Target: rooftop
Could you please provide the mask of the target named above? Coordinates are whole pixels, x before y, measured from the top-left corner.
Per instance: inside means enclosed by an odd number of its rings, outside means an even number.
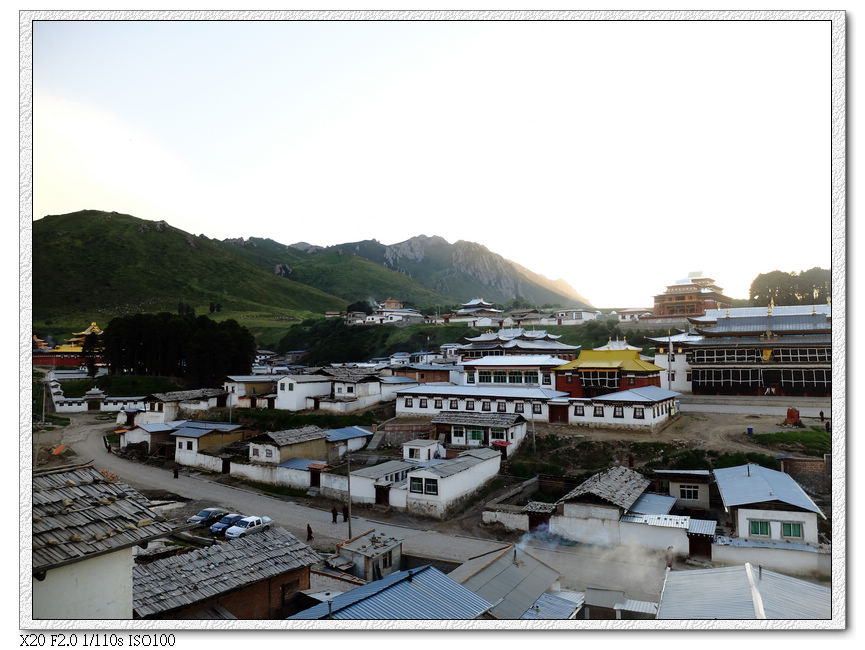
[[[592,398],[592,402],[621,402],[652,403],[674,398],[680,396],[680,393],[655,386],[646,386],[637,388],[605,394]]]
[[[535,366],[558,366],[567,362],[567,360],[547,355],[509,355],[505,356],[500,355],[496,356],[488,356],[478,359],[463,362],[462,366],[501,366],[512,367]]]
[[[288,620],[342,619],[365,620],[469,620],[477,618],[491,607],[491,603],[464,587],[433,567],[427,565],[421,567],[398,572],[334,597],[331,601],[322,603],[293,616]]]
[[[110,482],[98,471],[89,466],[67,471],[34,471],[32,482],[32,522],[33,571],[47,570],[132,546],[148,540],[168,535],[175,527],[153,510],[147,498],[127,484]]]
[[[657,619],[713,619],[720,620],[755,619],[830,619],[832,615],[831,606],[831,590],[825,587],[747,564],[743,565],[703,570],[672,571],[667,573],[658,609]]]
[[[638,350],[634,349],[596,349],[592,350],[582,350],[576,360],[567,362],[555,369],[558,370],[589,370],[601,368],[613,368],[625,371],[652,372],[659,372],[662,368],[640,358]]]
[[[325,431],[328,442],[333,442],[368,436],[372,436],[372,431],[366,428],[357,425],[335,429],[330,429]]]
[[[315,564],[321,559],[317,553],[284,529],[277,528],[186,553],[182,555],[166,558],[144,565],[136,565],[133,570],[133,605],[135,614],[140,617],[160,615],[290,571]]]
[[[525,620],[568,620],[576,611],[582,607],[582,604],[548,593],[542,593],[532,606],[524,612],[520,619]]]
[[[592,495],[627,510],[635,503],[649,485],[650,481],[634,470],[618,466],[609,469],[591,477],[561,498],[557,503],[577,500],[583,495]]]
[[[264,433],[254,439],[256,442],[265,442],[268,438],[274,443],[279,446],[283,446],[302,443],[320,439],[327,437],[327,433],[316,425],[308,425],[298,428]]]
[[[352,551],[370,557],[375,557],[401,544],[403,540],[386,534],[380,531],[370,530],[342,543],[337,546],[337,551],[344,549]]]
[[[532,400],[547,400],[559,397],[567,397],[568,393],[561,391],[536,387],[495,387],[490,385],[480,386],[452,385],[431,385],[427,384],[397,391],[398,395],[410,397],[414,395],[436,396],[437,395],[480,399],[484,397],[509,399]]]
[[[819,508],[794,480],[788,474],[753,464],[748,464],[729,468],[715,469],[713,473],[725,507],[748,505],[749,504],[777,501],[819,514],[825,519],[825,516]]]
[[[207,388],[193,390],[158,393],[154,393],[149,396],[163,402],[197,400],[226,395],[226,391],[222,389]]]
[[[432,463],[427,463],[422,466],[417,466],[413,471],[427,471],[442,477],[447,477],[469,469],[482,462],[495,458],[501,458],[501,454],[497,451],[486,447],[464,451],[454,458]]]
[[[498,427],[511,427],[526,420],[521,414],[507,413],[479,413],[452,411],[441,411],[438,415],[431,420],[431,424],[468,425]]]

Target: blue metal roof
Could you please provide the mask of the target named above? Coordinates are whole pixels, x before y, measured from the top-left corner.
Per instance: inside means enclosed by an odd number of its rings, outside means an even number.
[[[655,386],[650,385],[633,389],[605,394],[592,399],[596,402],[656,402],[680,396],[681,394],[677,392],[671,391]]]
[[[372,432],[359,426],[351,426],[337,429],[331,429],[326,431],[326,440],[329,442],[333,442],[356,438],[360,437],[371,436]]]
[[[398,572],[334,597],[330,602],[322,603],[292,616],[287,620],[343,619],[352,620],[468,620],[475,619],[493,605],[433,567],[427,565],[422,567]]]
[[[713,470],[715,479],[725,507],[740,506],[749,504],[776,501],[789,504],[825,517],[821,510],[792,478],[788,474],[753,464]]]
[[[672,496],[652,493],[643,493],[634,503],[630,508],[630,513],[636,513],[648,515],[667,515],[675,504],[676,498]]]
[[[327,465],[326,461],[297,458],[292,458],[278,464],[278,467],[282,467],[303,470],[307,470],[310,463],[317,463]]]

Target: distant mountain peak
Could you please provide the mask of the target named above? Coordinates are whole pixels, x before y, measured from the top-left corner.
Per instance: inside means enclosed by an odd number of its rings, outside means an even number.
[[[293,248],[307,253],[323,250],[323,247],[315,245],[305,242],[298,242],[289,245],[289,248]]]

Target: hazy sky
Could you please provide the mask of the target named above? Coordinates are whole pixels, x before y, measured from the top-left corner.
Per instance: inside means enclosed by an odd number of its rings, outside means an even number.
[[[565,280],[598,307],[651,306],[653,296],[692,270],[713,276],[729,297],[745,297],[755,275],[773,270],[797,271],[830,264],[830,25],[824,22],[543,22],[42,22],[34,28],[34,218],[88,208],[128,213],[213,237],[268,237],[287,244],[302,241],[323,245],[373,238],[389,245],[419,234],[474,241],[541,274]]]

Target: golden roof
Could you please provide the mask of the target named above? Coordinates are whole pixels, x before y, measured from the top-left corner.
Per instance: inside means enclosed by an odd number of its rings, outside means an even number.
[[[601,369],[618,369],[628,371],[659,371],[664,369],[639,358],[639,351],[635,350],[582,350],[576,360],[555,368],[555,370],[578,370]]]

